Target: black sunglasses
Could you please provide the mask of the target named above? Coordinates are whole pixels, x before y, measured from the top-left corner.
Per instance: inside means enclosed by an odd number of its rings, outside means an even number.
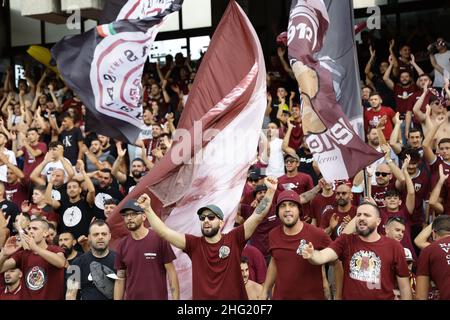
[[[394,216],[395,217],[391,217],[387,220],[387,224],[389,224],[394,221],[398,222],[402,224],[406,224],[405,223],[404,219],[400,217]]]
[[[213,221],[217,216],[213,214],[210,214],[206,215],[200,215],[199,217],[200,221],[204,221],[206,218],[210,221]]]
[[[383,177],[385,177],[389,175],[391,173],[381,172],[375,172],[375,174],[377,177],[381,175]]]

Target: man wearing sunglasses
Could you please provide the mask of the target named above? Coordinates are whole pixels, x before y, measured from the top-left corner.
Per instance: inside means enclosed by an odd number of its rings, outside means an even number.
[[[391,148],[387,145],[382,145],[381,147],[383,152],[385,153],[385,163],[380,164],[376,167],[375,174],[376,185],[371,185],[371,195],[374,200],[379,208],[385,208],[384,197],[386,191],[391,189],[400,188],[400,184],[405,182],[405,178],[403,172],[391,158]],[[371,178],[371,174],[369,171],[369,175]]]
[[[143,209],[136,200],[130,200],[121,208],[120,213],[130,234],[119,243],[116,253],[115,264],[118,278],[115,282],[114,293],[114,300],[168,300],[167,283],[168,278],[171,292],[172,300],[179,300],[179,286],[176,272],[173,263],[176,257],[168,242],[162,239],[151,229],[146,228],[144,223],[147,218]]]
[[[264,197],[249,218],[240,226],[225,234],[220,232],[224,225],[224,214],[220,208],[212,204],[204,206],[197,211],[200,220],[202,237],[180,233],[167,227],[152,209],[150,197],[146,194],[141,195],[137,201],[147,217],[153,230],[161,237],[186,253],[192,261],[193,300],[248,300],[240,267],[240,261],[245,244],[269,211],[277,186],[278,180],[273,177],[266,177],[264,182],[268,189]]]

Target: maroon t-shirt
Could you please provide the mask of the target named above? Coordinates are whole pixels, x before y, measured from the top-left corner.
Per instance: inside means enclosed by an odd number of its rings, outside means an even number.
[[[409,101],[409,105],[408,110],[412,112],[415,104],[419,99],[423,93],[423,89],[419,89],[412,95]],[[431,96],[435,95],[434,89],[433,91],[428,88],[427,94],[426,94],[420,110],[424,113],[426,112],[426,105],[428,105],[430,100]],[[416,117],[413,117],[413,121],[416,125],[420,124]]]
[[[450,300],[450,236],[447,236],[436,241],[424,249],[422,251],[419,257],[416,275],[419,276],[428,276],[436,285],[439,291],[441,300]]]
[[[25,299],[36,300],[64,300],[64,268],[58,268],[52,265],[38,255],[29,250],[20,250],[11,257],[16,261],[16,266],[21,269],[23,273],[24,288],[24,295]],[[64,253],[63,249],[58,246],[49,245],[46,250],[56,253]]]
[[[310,209],[311,207],[311,214],[312,218],[316,218],[317,226],[320,226],[321,222],[321,219],[327,210],[332,210],[336,204],[336,200],[334,192],[331,196],[327,197],[326,197],[321,194],[316,195],[316,196],[311,202]]]
[[[423,206],[423,201],[429,199],[430,189],[430,181],[429,174],[422,170],[416,177],[412,178],[415,190],[415,206],[413,214],[410,217],[410,224],[416,226],[416,225],[421,226],[425,221],[425,216]],[[406,187],[402,191],[402,200],[405,204],[407,189],[406,191]]]
[[[403,277],[409,277],[409,272],[406,260],[404,250],[400,243],[392,239],[382,236],[378,241],[372,242],[365,242],[356,234],[349,235],[343,234],[328,247],[335,251],[339,258],[343,263],[344,275],[342,296],[344,300],[394,300],[394,295],[393,290],[397,285],[396,276]]]
[[[330,245],[331,241],[330,237],[317,227],[304,223],[301,231],[295,235],[286,235],[281,225],[273,229],[269,234],[270,252],[275,263],[277,272],[273,296],[273,300],[282,300],[286,299],[293,300],[325,300],[324,295],[322,273],[322,266],[318,265],[313,265],[303,258],[301,254],[302,250],[311,241],[317,251],[325,248]]]
[[[32,155],[29,152],[25,147],[21,147],[24,154],[24,159],[23,172],[25,176],[25,177],[29,177],[34,169],[44,160],[45,155],[47,152],[47,146],[46,144],[42,142],[38,142],[37,145],[30,147],[34,150],[41,150],[42,154],[36,158]]]
[[[15,290],[11,292],[5,287],[0,287],[0,301],[5,300],[22,300],[24,299],[23,295],[24,291],[22,284],[21,284]]]
[[[392,177],[391,181],[385,186],[372,185],[371,188],[371,194],[376,203],[379,208],[384,208],[385,206],[384,202],[385,196],[386,191],[389,190],[396,189],[395,185],[395,181],[396,181],[395,177]]]
[[[432,177],[431,178],[431,183],[434,187],[439,179],[439,165],[442,165],[444,173],[445,174],[450,174],[450,162],[445,161],[441,156],[437,156],[434,162],[430,164],[430,169]]]
[[[245,243],[245,231],[243,225],[232,230],[226,234],[222,234],[221,240],[217,243],[213,244],[207,243],[204,237],[199,237],[186,234],[186,247],[184,251],[191,258],[192,266],[193,300],[248,300],[240,267],[240,260]]]
[[[394,89],[394,96],[396,104],[396,111],[400,113],[400,114],[404,114],[408,111],[411,111],[410,108],[411,103],[413,95],[417,90],[416,84],[412,84],[407,87],[403,87],[399,84],[395,84]],[[385,138],[389,139],[389,136]]]
[[[116,270],[126,270],[126,279],[125,300],[168,300],[166,270],[164,265],[173,261],[176,257],[169,243],[158,236],[153,230],[149,229],[147,236],[140,240],[136,240],[130,235],[123,239],[119,244],[116,252],[115,265]]]
[[[268,236],[270,231],[277,226],[280,225],[280,221],[276,214],[276,208],[273,204],[264,220],[260,223],[250,239],[250,243],[258,249],[265,257],[269,257],[269,241]]]
[[[264,257],[260,251],[255,247],[249,244],[246,244],[243,250],[242,255],[248,258],[249,274],[249,279],[258,283],[262,284],[265,280],[267,269],[266,263]]]
[[[255,199],[254,194],[253,195],[254,190],[253,186],[252,186],[247,183],[245,183],[243,191],[241,198],[241,204],[243,204],[250,205],[253,201]]]
[[[55,213],[52,207],[48,205],[42,208],[39,208],[36,204],[32,204],[29,212],[28,213],[32,219],[35,217],[41,217],[45,219],[50,222],[54,222],[58,224],[59,222],[59,214]]]
[[[450,177],[449,177],[444,184],[443,189],[442,187],[441,197],[443,198],[444,214],[450,215]]]
[[[22,202],[29,199],[29,190],[25,183],[18,182],[12,185],[8,183],[5,183],[5,196],[7,200],[12,202],[18,206],[18,208],[21,208]]]
[[[381,222],[378,228],[378,232],[383,235],[386,235],[385,226],[389,218],[394,217],[401,217],[405,222],[405,230],[403,238],[401,242],[402,246],[409,249],[413,255],[413,259],[416,260],[417,258],[412,242],[411,235],[411,227],[410,218],[411,216],[404,205],[398,210],[394,212],[389,211],[388,212],[386,208],[380,209],[381,217]]]
[[[290,138],[288,144],[289,147],[295,150],[299,149],[301,146],[303,142],[303,137],[304,135],[301,122],[291,122],[294,126],[291,132]],[[287,128],[283,126],[280,131],[281,131],[280,138],[285,136],[287,129]]]
[[[349,210],[350,211],[344,212],[340,212],[337,207],[335,207],[331,210],[327,210],[322,217],[320,226],[322,229],[326,229],[330,224],[330,221],[333,214],[335,214],[338,218],[338,223],[335,229],[332,230],[331,239],[335,240],[336,238],[340,236],[344,228],[342,224],[344,217],[348,215],[349,216],[353,219],[355,217],[356,213],[356,207],[352,205]]]

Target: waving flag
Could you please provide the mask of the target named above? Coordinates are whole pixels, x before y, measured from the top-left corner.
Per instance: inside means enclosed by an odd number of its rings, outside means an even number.
[[[288,56],[302,95],[302,124],[304,132],[307,136],[306,141],[324,177],[328,181],[347,179],[352,177],[362,169],[382,156],[382,155],[361,140],[353,128],[338,102],[339,98],[349,110],[361,104],[352,92],[357,91],[358,87],[354,80],[355,64],[354,25],[349,11],[345,18],[341,15],[332,16],[334,20],[332,25],[344,24],[346,31],[339,34],[332,31],[333,41],[328,44],[324,37],[331,23],[323,0],[292,0],[287,36],[288,40]],[[328,1],[330,8],[338,9],[342,2],[334,1],[335,7]],[[347,70],[350,62],[353,66]],[[356,111],[355,118],[359,117]]]
[[[118,211],[125,200],[136,198],[145,191],[152,197],[152,206],[158,214],[162,216],[169,227],[182,233],[201,235],[200,225],[196,211],[201,207],[208,204],[214,204],[220,207],[224,213],[225,233],[233,227],[239,202],[249,166],[255,158],[266,105],[266,73],[262,50],[256,33],[247,17],[235,1],[231,1],[222,19],[215,32],[196,77],[174,138],[174,143],[167,153],[119,205],[108,220],[112,228],[113,238],[119,238],[127,234]],[[191,298],[191,263],[186,254],[176,251],[178,258],[175,262],[181,285],[181,299]]]
[[[141,80],[144,65],[149,55],[150,48],[165,17],[171,13],[181,9],[182,0],[145,1],[137,0],[128,0],[116,14],[120,2],[114,1],[105,8],[105,19],[110,19],[117,14],[116,20],[110,23],[101,25],[83,34],[64,38],[52,48],[52,54],[67,85],[77,93],[89,111],[87,125],[87,129],[134,144],[142,127],[142,89]],[[109,14],[109,10],[116,13]]]

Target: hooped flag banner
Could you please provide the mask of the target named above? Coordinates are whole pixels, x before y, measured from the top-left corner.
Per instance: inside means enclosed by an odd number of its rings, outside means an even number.
[[[201,236],[200,222],[196,213],[200,207],[210,204],[216,204],[224,212],[224,233],[232,229],[250,164],[257,157],[257,147],[261,131],[266,105],[266,74],[264,58],[257,34],[245,14],[235,1],[230,2],[216,30],[196,76],[187,102],[178,125],[172,146],[164,156],[119,205],[108,219],[114,240],[127,235],[123,220],[118,212],[125,201],[138,198],[144,192],[150,195],[153,209],[165,220],[166,225],[181,233]],[[192,281],[191,262],[187,255],[176,250],[177,258],[174,262],[180,282],[182,299],[190,299],[192,295]]]
[[[51,50],[62,76],[69,87],[77,93],[87,108],[88,112],[87,129],[134,144],[142,126],[142,86],[141,81],[144,65],[149,55],[151,46],[165,17],[171,13],[180,10],[183,0],[163,0],[159,1],[147,0],[130,0],[123,3],[115,21],[101,25],[81,35],[66,37],[57,43]],[[116,1],[110,5],[106,4],[104,16],[108,16],[108,10],[115,11],[120,3]]]
[[[368,165],[383,156],[383,155],[365,143],[358,135],[348,119],[346,113],[352,115],[357,122],[361,111],[351,111],[360,107],[360,102],[354,92],[359,90],[358,84],[355,80],[354,27],[352,13],[347,4],[347,10],[340,8],[344,3],[352,0],[338,1],[328,1],[328,10],[322,0],[292,0],[287,34],[288,56],[302,95],[302,124],[306,137],[306,141],[325,179],[331,181],[351,178]],[[342,23],[346,29],[339,32],[333,30],[327,33],[330,25],[337,27]],[[338,100],[347,108],[345,114]],[[325,37],[331,36],[331,41],[327,41]]]

